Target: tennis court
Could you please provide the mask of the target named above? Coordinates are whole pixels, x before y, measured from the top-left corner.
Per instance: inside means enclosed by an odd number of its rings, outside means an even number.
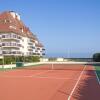
[[[95,69],[93,65],[89,64],[88,65],[83,63],[74,63],[70,64],[66,63],[45,63],[45,64],[23,67],[11,70],[5,71],[1,71],[0,74],[0,99],[3,100],[100,100],[100,87],[99,82],[97,78]]]

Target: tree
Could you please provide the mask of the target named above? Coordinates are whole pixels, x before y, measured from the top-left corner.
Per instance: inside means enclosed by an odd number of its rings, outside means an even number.
[[[97,53],[93,54],[93,61],[98,62],[100,62],[100,53]]]

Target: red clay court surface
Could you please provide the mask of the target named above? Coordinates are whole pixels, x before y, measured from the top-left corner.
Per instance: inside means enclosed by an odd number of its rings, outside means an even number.
[[[60,70],[23,70],[19,69],[8,71],[3,72],[2,70],[0,73],[0,100],[100,100],[100,86],[97,80],[93,66],[87,65],[88,66],[82,65],[74,65],[76,69]],[[72,65],[68,65],[70,68],[74,66]],[[57,66],[61,66],[63,65],[59,65]],[[44,66],[43,64],[42,66]]]

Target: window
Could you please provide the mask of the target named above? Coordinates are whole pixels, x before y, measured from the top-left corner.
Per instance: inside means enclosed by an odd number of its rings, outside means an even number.
[[[11,21],[7,19],[6,18],[6,23],[11,23]]]
[[[5,38],[5,35],[2,35],[2,38]]]
[[[18,37],[14,34],[13,37],[14,38]]]
[[[2,43],[2,46],[5,46],[5,43]]]

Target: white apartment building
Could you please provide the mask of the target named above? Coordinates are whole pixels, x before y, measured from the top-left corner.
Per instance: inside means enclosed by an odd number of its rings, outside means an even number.
[[[0,55],[7,56],[12,56],[10,55],[16,56],[14,55],[19,56],[34,56],[38,55],[39,56],[43,56],[45,54],[45,50],[43,45],[41,44],[37,38],[29,29],[29,28],[24,25],[20,18],[19,14],[15,13],[17,12],[11,11],[6,12],[0,13]]]

